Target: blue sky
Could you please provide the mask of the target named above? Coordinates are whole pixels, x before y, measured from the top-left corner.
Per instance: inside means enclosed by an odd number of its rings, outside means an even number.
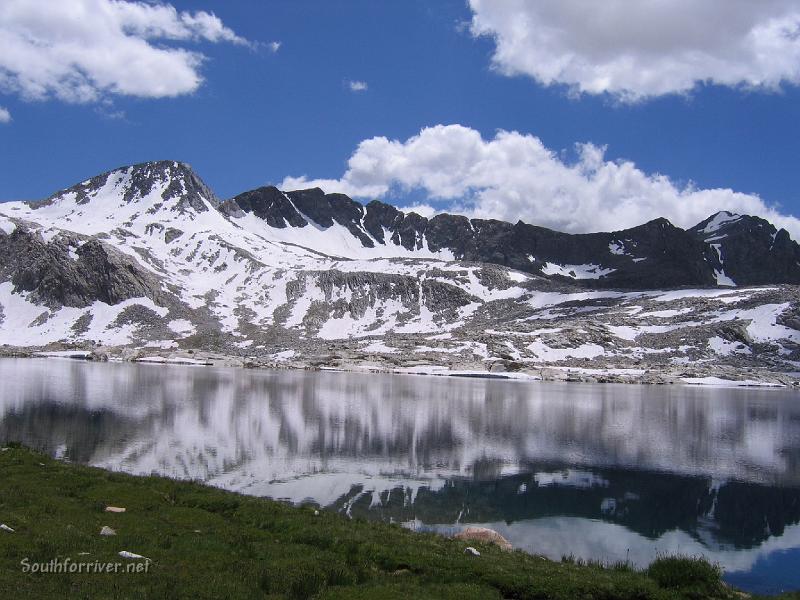
[[[668,74],[646,82],[626,80],[623,74],[599,91],[589,89],[585,75],[563,72],[549,82],[525,65],[525,41],[519,42],[505,62],[492,59],[503,41],[503,21],[531,17],[513,14],[521,4],[509,0],[505,14],[481,14],[483,3],[458,0],[263,1],[228,0],[224,2],[171,1],[178,13],[211,12],[245,44],[200,33],[193,39],[150,39],[154,47],[184,48],[206,56],[196,69],[203,81],[194,89],[168,97],[102,88],[91,98],[72,99],[52,90],[36,97],[3,79],[4,67],[0,61],[0,105],[9,116],[0,126],[0,200],[38,199],[91,175],[125,164],[164,158],[188,161],[222,198],[268,183],[321,182],[364,197],[378,195],[400,205],[423,205],[512,219],[518,218],[571,230],[591,230],[593,219],[552,218],[553,212],[588,211],[621,205],[640,207],[619,212],[634,223],[661,211],[683,225],[732,198],[733,210],[751,207],[769,217],[800,215],[800,91],[793,78],[800,78],[799,50],[781,73],[760,73],[756,63],[742,76],[735,67],[742,58],[731,50],[731,74],[714,66],[697,76],[716,83],[694,83],[695,71],[686,70],[693,86],[687,93],[679,80],[660,89]],[[602,165],[630,165],[643,180],[599,187],[596,168],[589,188],[579,181],[564,191],[558,182],[542,187],[534,181],[510,187],[515,200],[503,198],[503,183],[479,178],[475,184],[461,187],[432,181],[436,170],[449,170],[445,152],[434,167],[419,165],[419,152],[403,148],[403,160],[422,171],[414,175],[344,173],[360,142],[382,136],[401,145],[424,129],[458,125],[479,135],[475,153],[501,151],[490,144],[500,130],[519,133],[519,141],[536,141],[557,160],[537,176],[559,178],[563,166],[571,176],[588,168],[577,143],[605,149]],[[675,54],[686,43],[680,22],[670,26],[676,38],[660,48],[638,48],[642,56]],[[757,26],[759,19],[796,16],[790,1],[781,14],[742,16]],[[691,190],[728,189],[711,200],[694,198]],[[568,195],[564,207],[537,195]],[[658,174],[668,177],[673,191],[658,190]],[[707,53],[724,57],[729,39]],[[542,27],[562,15],[535,15]],[[698,203],[697,211],[676,208],[668,203]],[[465,144],[446,137],[453,130],[442,130],[442,144]],[[594,47],[588,56],[609,54],[609,47]],[[20,25],[6,14],[5,33]],[[479,35],[478,26],[493,28],[494,35]],[[365,82],[366,89],[353,91],[350,82]],[[108,0],[64,0],[91,5]],[[605,193],[602,202],[586,198]],[[729,190],[749,195],[743,201]],[[4,31],[0,12],[0,45]],[[554,55],[567,50],[556,45]],[[521,176],[511,170],[508,180]]]

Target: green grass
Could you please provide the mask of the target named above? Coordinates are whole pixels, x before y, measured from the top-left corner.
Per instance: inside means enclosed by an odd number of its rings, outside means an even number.
[[[642,573],[621,565],[578,564],[574,561],[555,562],[521,552],[503,552],[494,546],[452,540],[431,534],[414,533],[397,526],[348,519],[326,510],[315,516],[313,507],[293,507],[282,503],[235,494],[196,484],[153,477],[134,477],[57,461],[18,446],[0,452],[0,521],[15,529],[15,533],[0,531],[0,598],[380,598],[386,600],[395,598],[638,599],[739,598],[721,583],[719,570],[698,558],[663,558]],[[69,558],[73,561],[125,561],[116,555],[124,549],[153,559],[147,574],[64,574],[22,573],[21,561],[26,558],[30,563]],[[118,531],[115,537],[100,537],[99,530],[106,524]],[[128,509],[121,515],[103,512],[108,504]],[[478,547],[480,558],[463,554],[467,544]]]
[[[683,556],[667,556],[660,557],[649,566],[646,572],[648,576],[656,581],[661,587],[669,589],[693,589],[703,597],[713,596],[722,593],[724,589],[721,581],[722,571],[719,566],[711,564],[701,557]]]

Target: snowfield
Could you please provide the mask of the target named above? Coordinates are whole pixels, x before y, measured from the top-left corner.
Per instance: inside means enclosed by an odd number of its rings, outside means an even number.
[[[544,263],[543,272],[548,275],[558,275],[575,279],[597,279],[613,272],[615,269],[604,268],[599,265],[593,264],[570,265],[570,264],[561,265],[553,263]]]

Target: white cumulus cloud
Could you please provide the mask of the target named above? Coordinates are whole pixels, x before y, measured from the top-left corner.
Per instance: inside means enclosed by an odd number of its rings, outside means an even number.
[[[347,82],[350,90],[354,92],[362,92],[368,90],[368,85],[365,81],[352,80]]]
[[[468,0],[473,13],[471,28],[473,35],[494,37],[493,65],[507,75],[529,75],[544,85],[565,84],[575,92],[593,94],[609,93],[624,101],[634,101],[665,94],[690,92],[699,82],[775,90],[785,83],[800,84],[800,3],[796,0],[564,0],[552,1],[506,0]]]
[[[10,112],[6,109],[4,107],[0,106],[0,123],[8,123],[12,120]]]
[[[423,191],[431,201],[448,201],[450,211],[483,218],[496,218],[514,222],[520,220],[568,232],[584,232],[616,230],[637,225],[658,217],[665,217],[681,227],[693,226],[713,213],[723,210],[760,216],[789,231],[795,239],[800,239],[800,220],[780,212],[755,195],[736,192],[730,189],[698,189],[695,185],[679,186],[664,175],[643,172],[632,161],[613,161],[605,159],[605,148],[589,143],[576,145],[575,159],[568,160],[546,147],[537,136],[500,130],[493,139],[485,140],[478,131],[459,125],[439,125],[422,129],[420,133],[404,141],[375,137],[362,141],[348,160],[347,170],[340,179],[310,179],[306,177],[287,177],[280,186],[287,190],[314,187],[362,198],[382,197],[392,192]],[[429,212],[428,204],[421,204],[421,209]]]
[[[170,45],[179,42],[202,41],[247,44],[212,13],[179,11],[169,4],[118,0],[60,0],[49,2],[25,0],[3,0],[0,4],[0,92],[18,94],[25,99],[36,100],[54,98],[71,102],[93,102],[114,94],[152,98],[176,96],[193,92],[203,82],[199,69],[204,57],[201,53]]]

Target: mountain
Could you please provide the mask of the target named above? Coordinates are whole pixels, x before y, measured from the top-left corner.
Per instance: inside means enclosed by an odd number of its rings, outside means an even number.
[[[774,225],[761,218],[722,211],[710,217],[687,231],[698,239],[714,248],[720,267],[725,271],[721,277],[746,285],[758,285],[776,283],[797,283],[800,270],[800,248],[785,229],[777,230]]]
[[[264,186],[221,202],[188,165],[170,160],[134,165],[98,175],[37,202],[0,204],[0,344],[7,344],[5,352],[82,348],[100,355],[186,360],[210,351],[235,362],[332,366],[371,365],[375,368],[510,370],[542,375],[542,367],[574,367],[587,361],[608,376],[628,376],[618,370],[656,367],[662,372],[726,371],[741,379],[742,367],[780,372],[796,371],[800,359],[797,285],[800,281],[800,248],[787,233],[756,217],[719,213],[686,231],[661,218],[631,229],[607,233],[567,234],[532,225],[441,214],[429,219],[375,200],[364,206],[341,194],[327,194],[318,189],[286,191]]]
[[[392,246],[419,253],[427,250],[455,260],[498,264],[528,273],[574,281],[588,287],[642,289],[683,286],[748,285],[767,283],[800,283],[800,248],[785,230],[778,231],[765,220],[720,212],[686,232],[662,218],[634,228],[612,232],[576,235],[558,232],[519,221],[515,224],[495,220],[471,219],[459,215],[439,214],[429,219],[413,213],[406,214],[389,205],[375,200],[364,206],[341,194],[326,194],[318,188],[284,193],[272,186],[246,192],[223,204],[222,211],[233,218],[250,213],[274,228],[304,228],[310,223],[329,229],[334,226],[344,228],[365,250],[384,246],[391,252]],[[719,242],[727,236],[731,242],[723,260]],[[729,229],[733,223],[739,223],[740,230]],[[768,261],[770,269],[764,269],[764,260]]]

